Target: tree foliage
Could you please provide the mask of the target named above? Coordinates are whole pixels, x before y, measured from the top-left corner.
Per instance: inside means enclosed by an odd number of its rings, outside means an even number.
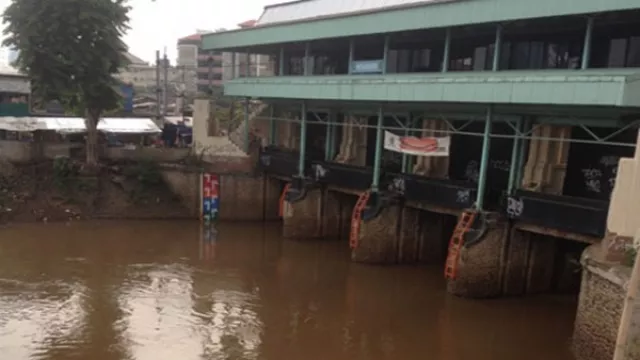
[[[67,112],[72,112],[84,116],[87,124],[87,162],[93,163],[97,162],[96,144],[97,140],[97,122],[103,113],[118,107],[121,101],[121,96],[114,76],[127,61],[125,55],[127,48],[122,38],[128,27],[128,13],[130,9],[126,0],[13,0],[3,14],[3,21],[6,25],[4,45],[12,47],[20,51],[15,65],[31,78],[32,84],[32,94],[46,101],[57,100],[61,102]]]

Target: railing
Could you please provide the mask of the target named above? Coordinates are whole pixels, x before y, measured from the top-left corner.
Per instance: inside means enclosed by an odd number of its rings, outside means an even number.
[[[434,179],[416,175],[388,173],[384,177],[384,183],[389,191],[395,192],[402,196],[407,200],[454,209],[464,209],[471,208],[476,200],[477,192],[477,188],[475,184],[471,183],[441,179]]]
[[[607,201],[592,200],[572,197],[546,194],[522,190],[518,190],[515,194],[507,198],[506,212],[510,218],[527,223],[561,231],[597,237],[603,237],[606,230],[606,222],[609,204]]]

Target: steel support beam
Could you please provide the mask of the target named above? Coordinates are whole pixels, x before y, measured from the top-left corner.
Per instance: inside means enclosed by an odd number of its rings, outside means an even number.
[[[249,119],[249,113],[250,109],[249,104],[249,98],[245,98],[244,105],[244,130],[243,134],[244,140],[243,144],[245,153],[249,153],[249,132],[250,128]]]
[[[272,145],[276,145],[277,141],[276,137],[277,135],[277,129],[275,121],[275,105],[271,104],[270,106],[270,110],[269,137],[269,144]]]
[[[403,153],[402,156],[402,163],[401,172],[404,173],[408,173],[409,162],[411,159],[410,155]],[[407,125],[404,131],[404,136],[407,137],[411,135],[411,131],[410,129],[413,125],[413,118],[411,112],[407,118]]]
[[[503,35],[503,26],[502,24],[498,24],[496,30],[495,40],[494,47],[493,62],[492,67],[492,71],[498,71],[500,66],[501,49],[502,45]]]
[[[337,131],[337,127],[342,125],[337,123],[337,118],[336,113],[332,111],[331,113],[330,111],[330,125],[332,128],[330,142],[330,160],[334,159],[336,155],[336,149]]]
[[[278,61],[279,61],[279,71],[278,75],[280,76],[284,76],[284,66],[285,62],[284,60],[285,54],[285,50],[284,46],[281,46],[280,49],[280,53]]]
[[[483,143],[480,166],[479,172],[478,187],[476,203],[476,207],[478,210],[482,210],[484,206],[484,198],[486,190],[486,186],[487,174],[489,166],[489,161],[491,137],[493,114],[493,107],[490,105],[487,109],[484,131],[483,138]]]
[[[306,149],[306,145],[307,123],[307,109],[306,102],[302,102],[301,109],[300,139],[299,159],[298,166],[298,176],[302,179],[304,176],[305,165]]]
[[[383,139],[384,134],[383,131],[383,123],[384,117],[382,108],[380,107],[378,110],[377,122],[376,131],[376,135],[375,154],[373,168],[372,191],[378,191],[379,187],[379,181],[381,170],[382,149]]]
[[[591,49],[592,39],[594,24],[594,19],[591,15],[587,19],[587,23],[585,33],[582,56],[581,69],[585,70],[589,68],[590,63]]]
[[[325,125],[326,125],[325,132],[325,161],[329,161],[332,159],[331,154],[331,136],[333,128],[333,127],[331,123],[332,122],[332,118],[331,113],[328,113],[326,118]]]
[[[519,154],[522,149],[520,144],[523,140],[522,137],[522,133],[523,119],[519,117],[516,121],[515,129],[517,129],[515,132],[515,136],[513,140],[512,151],[510,163],[509,177],[508,182],[508,194],[512,196],[515,186],[517,177],[517,173],[519,170],[518,166],[518,162]]]
[[[451,37],[451,28],[447,28],[446,30],[443,54],[443,58],[441,68],[441,72],[445,73],[446,72],[448,71],[450,55]]]
[[[514,190],[522,186],[522,180],[526,158],[528,152],[528,148],[530,140],[521,137],[520,147],[517,160],[516,169],[516,174]],[[525,134],[531,131],[533,123],[531,116],[527,116],[524,120],[522,126],[522,133]]]

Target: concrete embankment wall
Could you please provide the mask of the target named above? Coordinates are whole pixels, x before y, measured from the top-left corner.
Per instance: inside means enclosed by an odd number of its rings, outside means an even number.
[[[228,221],[268,221],[278,219],[279,200],[283,185],[280,181],[259,175],[255,176],[250,174],[232,171],[242,169],[246,164],[240,159],[238,163],[226,162],[224,167],[218,165],[217,170],[224,172],[207,171],[208,173],[218,175],[219,181],[219,220]],[[199,169],[192,169],[182,166],[165,166],[162,171],[163,178],[169,187],[179,198],[191,217],[195,219],[201,218],[202,209],[201,177],[203,172]],[[217,167],[209,165],[213,168]]]

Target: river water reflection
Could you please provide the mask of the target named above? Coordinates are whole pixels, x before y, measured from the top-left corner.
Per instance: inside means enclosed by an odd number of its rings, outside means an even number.
[[[573,299],[554,297],[483,301],[462,300],[446,295],[440,267],[374,267],[351,264],[346,243],[341,241],[307,242],[282,241],[278,225],[219,225],[216,242],[202,241],[202,230],[196,222],[88,222],[69,225],[61,224],[23,225],[0,229],[0,359],[16,360],[37,359],[145,360],[248,359],[289,360],[395,359],[468,360],[570,360],[568,347],[575,307]]]

